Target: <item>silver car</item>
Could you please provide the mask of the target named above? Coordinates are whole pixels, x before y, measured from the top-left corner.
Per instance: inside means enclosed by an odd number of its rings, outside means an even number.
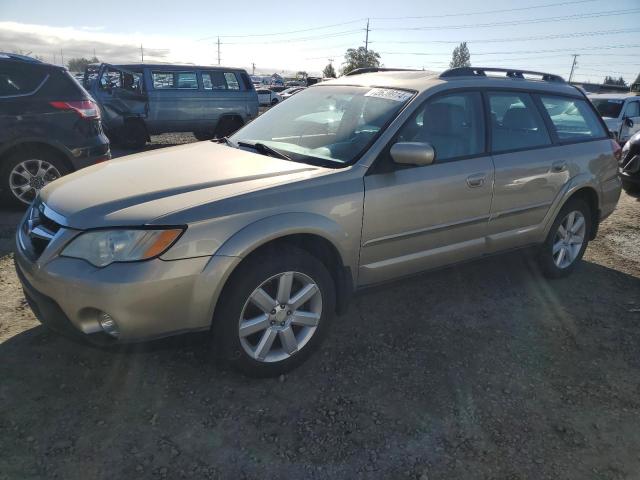
[[[219,143],[203,142],[143,153],[96,165],[48,184],[29,209],[17,232],[16,266],[28,300],[39,320],[55,329],[101,344],[139,341],[191,331],[210,331],[216,357],[248,374],[259,376],[281,374],[304,361],[324,337],[334,312],[344,312],[352,291],[437,267],[521,247],[536,246],[542,271],[550,277],[566,276],[576,267],[600,222],[613,212],[621,191],[616,158],[621,148],[608,137],[605,125],[581,92],[554,75],[494,69],[463,68],[448,71],[436,77],[421,71],[384,71],[347,76],[306,89]]]

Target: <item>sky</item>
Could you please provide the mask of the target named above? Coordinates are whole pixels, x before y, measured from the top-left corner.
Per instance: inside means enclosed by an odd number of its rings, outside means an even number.
[[[453,48],[461,41],[467,41],[473,65],[518,68],[544,71],[569,77],[574,54],[579,54],[573,80],[601,82],[605,75],[623,76],[630,84],[640,72],[640,0],[526,0],[522,1],[488,0],[481,2],[470,0],[429,1],[419,0],[318,0],[311,2],[270,2],[247,0],[240,2],[217,2],[209,0],[192,0],[188,2],[139,0],[101,2],[13,0],[0,0],[0,51],[13,51],[37,55],[50,62],[60,63],[72,57],[96,55],[100,60],[115,63],[140,61],[142,48],[145,62],[167,62],[218,65],[218,36],[220,40],[220,64],[241,67],[261,73],[306,71],[317,75],[330,60],[338,70],[343,62],[346,49],[365,45],[367,18],[369,22],[368,47],[380,54],[383,66],[441,71],[447,69]]]

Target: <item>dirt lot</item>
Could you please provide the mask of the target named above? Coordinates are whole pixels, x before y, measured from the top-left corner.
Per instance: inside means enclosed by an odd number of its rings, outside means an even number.
[[[640,479],[640,200],[624,194],[616,213],[602,225],[600,236],[588,249],[586,259],[570,279],[549,282],[537,275],[527,254],[511,254],[432,273],[358,294],[346,315],[337,318],[323,348],[300,369],[281,379],[251,380],[217,369],[206,361],[206,336],[198,335],[117,351],[107,351],[75,343],[48,332],[37,323],[23,298],[12,266],[11,240],[17,215],[0,212],[3,224],[0,237],[0,479],[256,478],[573,479]]]

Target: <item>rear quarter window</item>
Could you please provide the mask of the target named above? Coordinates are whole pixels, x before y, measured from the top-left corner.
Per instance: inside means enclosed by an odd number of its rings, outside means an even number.
[[[552,122],[557,136],[560,141],[576,141],[602,138],[607,136],[604,129],[591,108],[590,108],[584,100],[561,97],[547,96],[540,96],[543,105]]]
[[[47,77],[47,72],[41,69],[36,69],[24,66],[3,66],[0,72],[0,97],[9,97],[19,95],[27,95],[33,93],[36,89],[43,81]]]

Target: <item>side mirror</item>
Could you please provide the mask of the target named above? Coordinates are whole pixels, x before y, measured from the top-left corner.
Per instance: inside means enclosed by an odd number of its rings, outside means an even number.
[[[634,123],[632,119],[628,117],[625,117],[624,122],[626,126],[630,128],[634,126]]]
[[[433,148],[429,143],[415,142],[398,142],[391,147],[390,152],[392,159],[396,164],[420,166],[424,166],[432,164],[435,159],[435,152]]]

